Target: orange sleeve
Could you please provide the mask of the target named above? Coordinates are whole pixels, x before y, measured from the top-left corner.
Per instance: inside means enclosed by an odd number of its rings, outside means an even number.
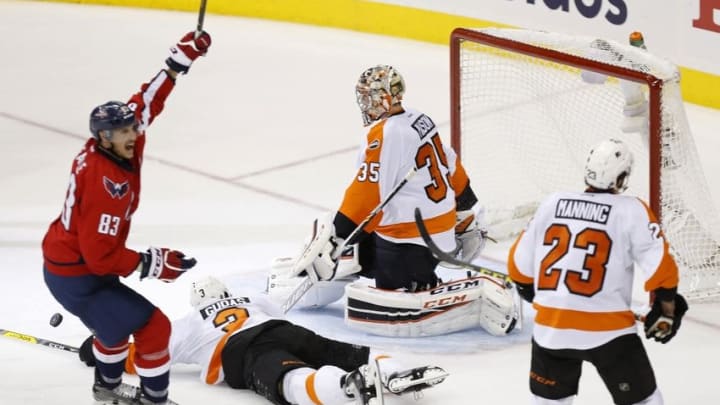
[[[456,171],[452,174],[451,179],[452,186],[455,191],[456,196],[460,195],[465,189],[469,183],[469,179],[465,170],[459,159],[456,159]]]
[[[508,256],[508,274],[513,282],[521,284],[534,284],[534,279],[525,275],[521,273],[515,261],[515,255],[517,247],[519,243],[525,232],[523,231],[518,237],[513,244],[510,249]]]
[[[368,134],[367,141],[368,146],[365,151],[365,158],[351,184],[346,190],[343,200],[338,211],[347,217],[356,224],[360,224],[380,202],[380,189],[378,179],[380,166],[380,154],[382,149],[383,133],[383,123],[380,123],[371,129]],[[371,221],[365,229],[366,232],[371,232],[376,228],[382,217],[382,212]]]

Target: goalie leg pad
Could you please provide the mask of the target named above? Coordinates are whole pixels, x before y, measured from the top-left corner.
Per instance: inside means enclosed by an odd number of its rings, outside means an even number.
[[[498,336],[502,336],[508,333],[514,328],[517,321],[519,311],[516,307],[516,302],[510,289],[506,288],[502,284],[487,280],[481,286],[482,291],[480,301],[480,316],[479,323],[482,328],[492,335]]]
[[[345,323],[350,327],[381,336],[406,337],[435,336],[475,327],[480,324],[480,312],[481,304],[479,300],[480,288],[484,277],[475,277],[442,284],[430,290],[415,293],[399,291],[378,289],[356,282],[346,286],[347,303],[345,311]]]
[[[346,287],[347,303],[345,311],[345,323],[350,327],[381,336],[406,337],[435,336],[480,326],[492,335],[501,336],[507,334],[514,327],[517,315],[516,304],[511,291],[495,280],[484,276],[477,276],[444,283],[430,290],[419,292],[388,291],[375,288],[355,282]]]

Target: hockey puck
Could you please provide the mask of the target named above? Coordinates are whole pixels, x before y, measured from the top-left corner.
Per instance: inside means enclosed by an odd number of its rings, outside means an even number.
[[[63,318],[63,317],[60,313],[56,313],[52,315],[49,322],[51,326],[56,327],[62,322]]]

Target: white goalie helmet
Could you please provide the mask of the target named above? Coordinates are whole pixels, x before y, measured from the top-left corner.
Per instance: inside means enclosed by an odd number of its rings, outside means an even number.
[[[194,282],[192,284],[190,299],[190,304],[196,308],[206,303],[216,300],[230,297],[229,289],[220,281],[212,276],[209,276],[205,278]]]
[[[616,139],[610,139],[602,142],[594,147],[590,152],[585,165],[585,184],[599,190],[608,190],[617,193],[622,193],[627,189],[630,175],[633,163],[633,157],[632,153],[625,143]]]
[[[367,69],[362,73],[359,79],[355,89],[357,103],[360,108],[365,127],[378,120],[384,118],[392,106],[400,103],[405,90],[405,84],[402,76],[396,69],[388,65],[378,65]]]

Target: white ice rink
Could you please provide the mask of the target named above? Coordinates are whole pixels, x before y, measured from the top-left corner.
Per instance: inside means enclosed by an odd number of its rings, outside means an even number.
[[[260,276],[273,257],[294,254],[315,216],[336,207],[352,174],[356,149],[365,133],[352,91],[362,69],[380,63],[392,64],[402,72],[407,83],[406,104],[430,113],[446,136],[449,132],[448,51],[446,47],[344,31],[266,21],[208,15],[204,25],[214,38],[209,55],[195,63],[188,75],[180,78],[164,112],[148,132],[141,205],[134,219],[128,246],[142,251],[149,245],[175,247],[199,258],[198,266],[174,284],[128,281],[174,318],[187,310],[189,282],[210,273],[228,281],[235,288],[261,288]],[[93,106],[112,99],[125,100],[162,67],[170,45],[195,26],[196,14],[186,13],[0,0],[0,245],[0,327],[78,346],[89,331],[55,302],[42,281],[40,242],[48,224],[59,214],[65,194],[71,161],[89,135],[87,118]],[[329,322],[318,322],[309,314],[293,314],[296,321],[317,327],[322,334],[381,346],[410,363],[436,363],[452,373],[445,383],[427,392],[420,404],[528,404],[529,329],[501,341],[478,330],[420,341],[378,339],[342,331],[338,308],[316,314]],[[692,305],[677,337],[668,346],[645,341],[667,404],[720,404],[717,371],[720,355],[720,304]],[[0,337],[0,404],[91,404],[92,371],[70,353]],[[253,392],[203,385],[195,367],[174,367],[171,378],[171,397],[181,404],[267,404]],[[720,195],[720,136],[720,112],[688,104],[687,113],[717,208]],[[586,367],[576,404],[610,404],[612,400],[592,367]],[[54,329],[47,322],[55,311],[66,315],[63,323]],[[389,405],[414,403],[412,397],[390,398]]]

